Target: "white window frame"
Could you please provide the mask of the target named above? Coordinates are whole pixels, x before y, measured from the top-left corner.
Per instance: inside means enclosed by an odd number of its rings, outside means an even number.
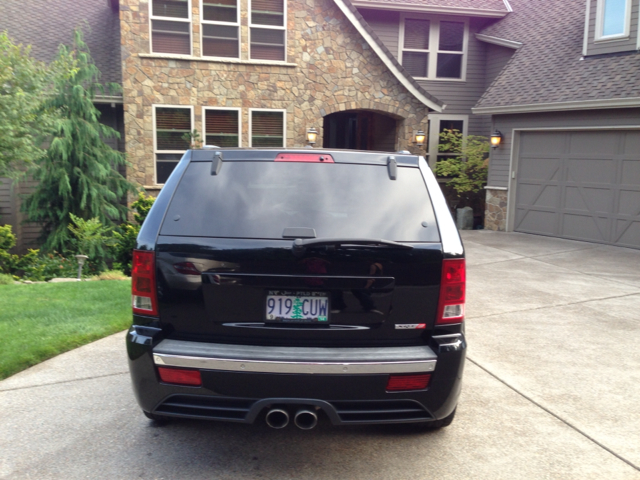
[[[184,154],[187,150],[158,150],[157,145],[156,118],[156,108],[190,109],[191,115],[191,128],[190,132],[194,131],[194,124],[195,120],[194,115],[194,107],[190,105],[176,105],[156,104],[152,104],[153,140],[153,151],[154,173],[154,185],[165,185],[157,183],[157,154]]]
[[[451,115],[429,114],[429,127],[428,148],[427,157],[430,168],[433,170],[437,162],[437,158],[440,154],[438,151],[439,144],[440,124],[442,120],[463,121],[463,128],[462,132],[463,138],[463,142],[465,142],[468,135],[469,121],[469,115]]]
[[[240,108],[222,107],[202,107],[202,115],[203,145],[207,145],[206,119],[206,111],[210,110],[215,111],[236,111],[238,114],[238,147],[242,147],[242,111]]]
[[[606,0],[597,0],[596,19],[596,24],[595,41],[600,42],[614,40],[626,39],[630,37],[631,8],[632,0],[625,0],[624,30],[621,34],[607,35],[608,36],[603,35],[604,25],[604,13]]]
[[[283,112],[283,148],[287,148],[287,113],[286,109],[275,109],[253,108],[248,108],[249,116],[249,120],[248,118],[249,126],[248,134],[249,140],[249,147],[252,148],[252,113],[257,111],[270,112]]]
[[[240,59],[241,55],[241,37],[240,12],[241,4],[240,0],[236,0],[236,22],[234,23],[229,22],[213,21],[204,19],[204,0],[200,0],[200,17],[201,21],[200,36],[200,51],[203,58],[229,59],[234,58]],[[238,57],[222,57],[208,56],[204,55],[204,25],[211,25],[234,26],[238,28]]]
[[[184,19],[173,17],[153,16],[153,0],[149,0],[149,52],[155,54],[165,54],[177,56],[181,54],[169,54],[166,52],[157,52],[153,51],[153,34],[152,21],[155,20],[189,23],[189,54],[184,56],[193,56],[193,33],[192,10],[192,4],[193,0],[187,0],[188,12],[188,18]]]
[[[281,61],[286,64],[287,60],[288,40],[287,29],[287,23],[288,11],[287,0],[283,0],[283,26],[275,26],[256,24],[252,24],[252,1],[248,0],[248,9],[247,13],[248,19],[248,58],[255,61],[259,61],[280,62],[275,60],[253,59],[251,56],[251,33],[253,28],[267,29],[280,30],[284,31],[284,60]]]
[[[400,21],[398,52],[399,63],[402,65],[403,51],[414,52],[428,52],[428,56],[427,77],[413,77],[421,80],[459,82],[465,82],[467,70],[469,34],[469,20],[465,18],[453,17],[435,17],[422,14],[401,14]],[[430,20],[429,39],[429,50],[424,50],[404,49],[405,23],[405,19]],[[463,47],[462,52],[441,51],[439,44],[440,22],[455,22],[464,24]],[[462,56],[461,74],[461,78],[439,78],[436,76],[437,72],[437,60],[440,53],[458,54]]]

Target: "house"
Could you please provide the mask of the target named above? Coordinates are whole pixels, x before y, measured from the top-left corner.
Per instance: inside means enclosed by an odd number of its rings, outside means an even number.
[[[640,46],[638,32],[640,0],[588,0],[539,0],[86,0],[100,7],[107,24],[119,10],[120,26],[109,42],[118,36],[121,48],[111,51],[121,62],[123,139],[131,166],[126,175],[152,193],[159,191],[192,139],[207,145],[253,147],[302,147],[308,144],[308,132],[317,132],[316,146],[389,151],[407,150],[426,156],[431,167],[448,154],[438,153],[439,135],[444,129],[457,129],[465,135],[485,135],[500,131],[501,144],[491,151],[485,228],[535,233],[640,248],[640,132]],[[7,3],[21,5],[25,2],[4,0],[0,13]],[[62,10],[71,0],[56,0]],[[424,131],[427,141],[418,141]]]

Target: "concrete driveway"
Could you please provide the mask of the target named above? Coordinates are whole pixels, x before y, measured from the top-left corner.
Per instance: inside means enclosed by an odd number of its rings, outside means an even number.
[[[458,416],[451,427],[430,434],[389,427],[333,427],[325,421],[309,433],[291,427],[277,432],[260,423],[254,426],[181,420],[160,428],[140,414],[129,387],[123,332],[62,355],[0,382],[0,479],[74,479],[200,479],[337,479],[640,479],[640,251],[527,235],[475,231],[462,234],[468,254],[467,330],[470,346]]]

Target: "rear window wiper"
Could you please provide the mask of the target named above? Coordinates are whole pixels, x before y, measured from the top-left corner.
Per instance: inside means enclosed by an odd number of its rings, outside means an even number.
[[[413,246],[389,240],[379,239],[351,238],[315,238],[303,239],[299,238],[294,240],[292,247],[293,253],[296,255],[300,255],[304,253],[308,247],[330,246],[339,247],[346,245],[350,246],[354,245],[365,246],[380,246],[407,249],[413,249]]]

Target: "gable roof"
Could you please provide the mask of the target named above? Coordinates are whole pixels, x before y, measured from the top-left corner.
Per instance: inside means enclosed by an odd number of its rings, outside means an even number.
[[[634,52],[587,57],[582,56],[585,22],[585,0],[511,0],[513,11],[507,17],[483,30],[481,34],[522,44],[506,66],[479,100],[472,112],[486,114],[604,108],[640,105],[640,52]]]
[[[349,0],[334,0],[335,3],[363,37],[389,70],[405,87],[413,96],[429,108],[438,112],[442,112],[446,107],[444,103],[429,93],[415,81],[398,62],[393,55],[383,43],[357,10]]]
[[[354,0],[353,4],[358,7],[363,8],[368,8],[415,11],[448,14],[460,14],[478,16],[495,17],[499,18],[505,16],[510,10],[509,0]]]
[[[110,82],[121,84],[122,78],[120,56],[120,23],[118,13],[114,11],[110,3],[104,0],[0,0],[0,31],[6,30],[9,36],[14,42],[32,46],[31,54],[40,61],[49,62],[55,58],[60,44],[70,45],[73,40],[73,30],[78,27],[82,28],[87,45],[96,64],[102,73],[101,81],[105,83]]]

